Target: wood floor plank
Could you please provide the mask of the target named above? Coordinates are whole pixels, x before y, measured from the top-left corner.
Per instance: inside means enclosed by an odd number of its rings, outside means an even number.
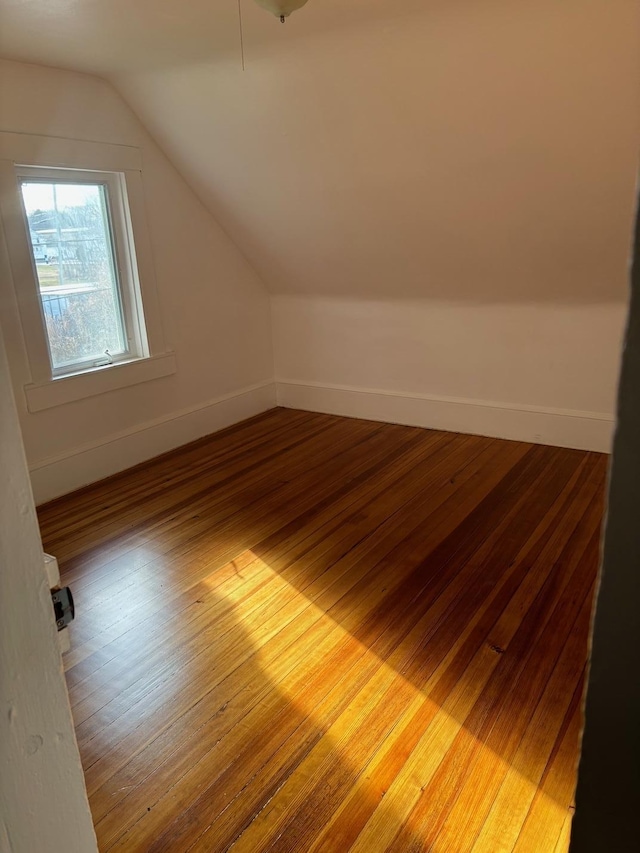
[[[371,624],[371,629],[380,634],[384,623],[381,617],[372,618],[370,616],[367,621]],[[356,599],[359,611],[362,612],[363,602],[367,602],[366,593],[366,586],[360,585],[359,593]],[[373,590],[378,599],[387,591],[386,587]],[[492,474],[495,478],[500,476],[500,469],[494,466]],[[325,595],[323,596],[322,605],[324,609],[328,607],[329,602]],[[357,625],[352,625],[351,629],[356,635],[361,636],[360,632],[357,628]],[[348,575],[349,583],[353,583],[354,573],[352,570]],[[344,625],[345,613],[343,608],[341,615],[340,622]],[[149,824],[156,816],[147,818],[143,816]],[[367,640],[369,644],[373,643],[373,637],[369,636]],[[131,836],[127,842],[130,845],[134,843]],[[344,587],[337,586],[339,591],[344,592]],[[331,613],[333,609],[329,608],[326,612]],[[431,504],[435,498],[431,496]],[[383,582],[388,586],[388,581]],[[386,618],[389,619],[389,613]]]
[[[53,501],[42,508],[42,533],[50,540],[60,531],[70,532],[90,526],[90,519],[95,516],[100,517],[104,510],[125,511],[139,503],[139,498],[165,489],[218,461],[224,464],[234,459],[239,448],[248,447],[254,455],[256,449],[276,436],[283,438],[300,431],[307,424],[318,424],[313,414],[300,412],[287,418],[281,410],[275,409],[234,427],[175,450],[102,481],[99,488],[88,486],[62,498]]]
[[[590,620],[590,608],[587,600],[575,631],[569,639],[561,660],[548,684],[543,697],[523,736],[521,744],[513,760],[502,775],[502,783],[491,807],[491,811],[483,823],[473,850],[512,851],[519,837],[527,815],[537,792],[542,789],[542,778],[548,758],[559,738],[564,721],[557,725],[563,709],[567,703],[566,684],[575,678],[575,671],[583,663],[584,651]],[[584,671],[568,704],[566,714],[569,719],[573,719],[581,702],[584,683]]]
[[[56,548],[59,535],[68,546],[73,545],[73,551],[68,552],[63,548],[59,559],[69,561],[77,551],[83,555],[83,575],[87,569],[87,559],[96,547],[100,548],[100,563],[107,549],[101,547],[106,525],[100,523],[106,514],[108,522],[114,522],[119,535],[136,528],[136,523],[143,517],[145,531],[152,527],[156,496],[160,498],[160,506],[166,506],[166,499],[162,499],[167,489],[175,490],[176,484],[184,481],[193,483],[193,478],[204,473],[210,486],[225,483],[231,477],[251,472],[256,464],[297,445],[314,436],[323,434],[335,426],[325,422],[307,421],[295,429],[278,431],[273,443],[265,440],[253,453],[253,457],[244,452],[238,460],[235,454],[225,454],[219,466],[200,464],[195,466],[186,460],[180,460],[179,474],[161,476],[163,472],[148,469],[149,482],[136,483],[128,488],[123,488],[123,475],[117,478],[119,486],[117,496],[102,495],[93,501],[89,498],[90,490],[85,490],[84,505],[91,514],[91,523],[83,518],[79,520],[70,513],[63,517],[63,523],[56,533],[52,531],[46,538]],[[199,493],[191,487],[197,499]],[[172,509],[181,502],[172,503]],[[107,488],[112,484],[108,480]]]
[[[121,521],[117,517],[114,522],[118,535],[112,538],[107,548],[101,548],[102,540],[108,536],[101,527],[96,533],[93,529],[83,535],[84,546],[73,536],[74,549],[79,553],[92,555],[97,548],[103,566],[108,553],[115,550],[116,554],[129,557],[132,550],[144,547],[146,552],[162,557],[167,543],[170,548],[210,534],[211,517],[207,517],[207,510],[216,509],[221,502],[229,510],[215,516],[216,520],[224,529],[230,518],[239,511],[256,504],[260,507],[267,497],[275,492],[281,500],[286,500],[288,493],[282,494],[280,487],[289,479],[269,477],[260,470],[260,460],[251,464],[245,463],[239,472],[236,464],[206,477],[206,485],[197,489],[198,477],[192,479],[187,499],[174,504],[173,495],[169,507],[164,490],[157,503],[135,500],[135,518],[125,515]],[[333,460],[334,468],[340,452],[356,445],[363,436],[374,434],[380,430],[375,425],[358,431],[355,435],[340,425],[315,427],[300,438],[293,437],[280,451],[287,462],[287,472],[297,463],[308,464],[310,452],[317,464],[322,464],[324,458]],[[69,572],[69,558],[75,556],[68,549],[60,557]],[[269,448],[268,458],[278,454],[278,446]],[[316,485],[320,488],[324,485],[316,480]],[[288,492],[296,490],[294,483]]]
[[[316,442],[311,443],[305,452],[313,454],[317,466],[322,466],[325,475],[321,481],[311,472],[306,472],[306,478],[296,477],[296,464],[305,466],[305,457],[294,461],[290,456],[285,459],[292,481],[276,482],[278,496],[267,505],[262,499],[256,506],[255,495],[249,494],[241,505],[224,491],[209,499],[206,508],[198,506],[197,522],[182,524],[179,532],[156,544],[153,554],[156,556],[163,550],[156,572],[163,579],[171,573],[172,566],[179,560],[178,568],[184,568],[184,558],[205,555],[210,569],[235,556],[238,546],[248,547],[247,535],[258,538],[272,531],[272,527],[264,527],[265,521],[280,506],[282,516],[293,519],[315,507],[316,512],[321,503],[328,500],[328,495],[337,498],[352,474],[355,479],[372,474],[375,468],[390,463],[397,450],[388,451],[380,456],[377,448],[371,446],[368,440],[352,441],[351,446],[343,448],[338,444],[326,441],[321,454]],[[212,528],[210,517],[214,513],[218,524]],[[219,553],[212,543],[222,546]],[[345,459],[341,455],[343,451],[351,456]],[[267,523],[274,525],[272,516]]]
[[[60,558],[63,578],[77,593],[78,614],[65,667],[100,850],[139,853],[322,853],[512,853],[566,852],[571,820],[589,617],[598,560],[607,458],[596,454],[276,409],[40,508],[44,548]]]
[[[297,546],[301,554],[308,550],[314,540],[320,537],[321,545],[330,542],[330,536],[337,524],[329,525],[330,521],[338,515],[337,525],[349,531],[354,525],[351,514],[344,518],[344,514],[355,499],[351,492],[336,498],[302,525],[297,518],[285,530],[281,530],[255,545],[264,560],[274,565],[290,555]],[[374,495],[386,492],[390,486],[394,484],[394,497],[399,507],[406,500],[405,493],[419,475],[415,471],[415,463],[419,453],[425,460],[431,452],[429,447],[420,446],[417,451],[399,444],[400,453],[391,458],[387,455],[385,462],[386,468],[370,486],[358,490],[358,497],[356,515],[362,517],[364,509],[369,508]],[[187,582],[192,578],[199,579],[206,573],[206,586],[212,587],[213,574],[205,571],[211,569],[211,547],[205,543],[201,552],[191,552],[172,557],[170,561],[153,571],[164,591],[159,606],[164,608],[171,597],[173,574],[177,574],[175,587],[187,600],[187,606],[193,601],[193,592],[197,601],[201,591],[196,584],[189,586]],[[367,459],[372,467],[380,461],[369,444],[362,442],[362,447],[367,453]],[[446,457],[446,440],[435,442],[442,457]],[[144,577],[138,577],[131,583],[146,584],[146,572]],[[152,596],[144,595],[144,600],[147,604]],[[235,555],[231,565],[236,566],[238,559]],[[363,518],[365,532],[369,519]],[[69,674],[74,682],[77,673],[73,672]],[[230,568],[228,563],[222,570]],[[136,624],[141,623],[138,616]],[[400,478],[403,483],[396,483]]]
[[[353,845],[353,851],[367,851],[372,845],[386,851],[394,842],[399,850],[402,843],[412,844],[415,835],[414,830],[408,828],[408,821],[423,793],[463,729],[462,721],[467,719],[475,703],[481,698],[502,656],[495,650],[507,648],[521,624],[522,617],[537,600],[558,557],[557,547],[561,548],[567,534],[576,524],[569,521],[564,536],[558,536],[556,541],[543,537],[526,544],[522,561],[515,561],[522,574],[516,572],[508,578],[503,589],[498,590],[495,602],[499,617],[486,639],[486,631],[481,631],[479,638],[473,635],[455,655],[456,661],[462,663],[461,669],[453,664],[428,694],[433,698],[432,711],[421,722],[424,733],[416,747],[388,788],[379,808],[373,814]],[[442,790],[449,797],[455,797],[465,786],[453,786]],[[579,548],[574,559],[580,560],[582,552]],[[582,525],[589,534],[593,525]],[[502,646],[492,641],[498,637]],[[520,614],[519,619],[513,619],[514,614]],[[504,610],[504,599],[509,603]],[[434,815],[441,814],[434,808]]]
[[[579,683],[574,696],[574,700],[563,724],[563,728],[552,751],[542,778],[536,792],[513,849],[515,853],[526,853],[530,851],[550,849],[562,853],[567,852],[573,814],[580,731],[582,727],[582,691]]]
[[[532,704],[548,678],[549,672],[568,637],[576,617],[575,611],[583,602],[585,595],[583,574],[595,575],[589,560],[581,560],[575,571],[580,574],[580,596],[566,586],[562,590],[553,576],[548,579],[543,592],[528,611],[509,649],[492,675],[436,771],[424,786],[407,822],[388,849],[394,853],[420,850],[425,844],[434,846],[452,811],[461,797],[472,800],[471,809],[458,810],[457,817],[462,824],[459,831],[475,840],[476,822],[482,819],[482,813],[476,799],[478,789],[467,781],[477,779],[485,747],[499,754],[505,753],[509,762],[519,738],[520,728],[528,719]],[[543,631],[552,615],[557,625],[553,631]],[[545,618],[545,611],[552,606],[554,611]]]
[[[295,573],[289,574],[283,569],[280,574],[289,580],[295,582],[297,588],[306,587],[309,580],[313,580],[315,576],[309,572],[307,563],[303,566],[304,574],[303,578],[297,577]],[[393,532],[387,536],[387,543],[384,547],[393,547],[397,544],[398,538],[398,530],[397,525],[390,525],[384,524],[377,529],[380,534],[385,533],[390,526]],[[356,555],[362,551],[368,552],[371,547],[371,543],[362,543],[362,547],[357,551],[351,550],[349,553],[349,559],[353,559]],[[411,524],[415,525],[414,517],[416,513],[408,513],[405,519],[405,529]],[[442,501],[447,494],[443,490],[443,494],[437,496],[437,501]],[[383,540],[378,545],[379,549],[378,553],[385,553],[380,550],[383,546]],[[422,498],[419,505],[421,506],[427,498]],[[297,566],[291,567],[297,571]],[[428,499],[433,503],[433,498]]]
[[[407,526],[412,524],[415,525],[415,521],[412,521],[413,516],[410,512],[405,519],[405,527],[399,529],[397,525],[393,525],[393,531],[387,538],[386,546],[383,539],[378,546],[378,553],[386,553],[381,549],[393,547],[397,545],[399,530],[406,532]],[[427,505],[444,501],[445,493],[434,496],[428,496],[421,501],[418,505],[423,506],[426,499]],[[325,578],[336,574],[339,568],[339,577],[344,575],[344,569],[339,563],[331,567],[332,575],[327,575]],[[120,695],[112,701],[120,707],[123,707],[123,703],[126,699],[125,695]],[[357,550],[351,550],[348,556],[351,561],[361,552]],[[352,570],[348,575],[347,582],[352,583],[356,576]],[[447,512],[446,523],[451,524],[452,516]],[[255,634],[253,638],[254,643],[258,643],[259,637]],[[363,547],[366,552],[370,551],[370,546],[368,544]],[[366,569],[370,568],[369,564],[365,563],[361,568]],[[374,575],[370,572],[371,577],[364,579],[368,583]],[[306,595],[313,595],[312,590],[306,590]],[[380,532],[384,532],[387,528],[384,526],[380,528]],[[486,464],[489,464],[490,459],[486,459]],[[145,690],[149,685],[146,683]],[[335,591],[331,594],[335,596]],[[325,600],[325,607],[327,603]]]
[[[346,816],[346,808],[340,807],[337,812],[341,812],[342,828],[336,825],[331,826],[330,812],[327,816],[327,805],[330,800],[325,793],[322,799],[323,809],[315,811],[313,816],[316,823],[316,830],[320,832],[319,841],[321,850],[327,839],[341,838],[344,849],[348,848],[347,837],[352,841],[358,833],[353,831],[357,823],[356,816],[352,813]],[[396,773],[403,762],[396,763],[400,755],[407,755],[406,737],[407,733],[405,730],[405,744],[396,743],[393,752],[385,755],[384,760],[388,762],[384,772],[381,766],[381,762],[377,762],[375,778],[376,782],[383,785],[383,790],[387,788],[393,778],[393,771],[389,772],[395,761]],[[371,813],[366,811],[367,804],[371,804],[373,810],[377,802],[383,795],[383,791],[372,797],[370,780],[366,779],[366,785],[368,796],[364,795],[362,788],[354,794],[350,805],[359,812],[359,819],[362,820],[364,814]],[[262,849],[264,838],[255,839],[255,827],[268,821],[268,816],[263,813],[254,823],[238,846],[238,850],[250,850],[252,845],[257,849]],[[295,826],[295,832],[292,826],[288,834],[290,838],[296,836],[298,844],[306,849],[307,845],[314,843],[308,838],[301,838],[300,829],[305,817],[308,821],[308,815],[292,814],[290,820]],[[334,774],[331,781],[321,778],[314,780],[314,784],[330,788],[332,798],[339,798],[340,783]],[[487,552],[492,552],[505,532],[498,527],[492,532],[496,535],[494,540],[489,539],[485,544]],[[295,791],[295,796],[299,797],[310,796],[309,792],[292,777],[288,782]],[[465,572],[475,560],[480,565],[486,556],[481,548],[467,564]],[[445,592],[451,595],[454,602],[460,594],[460,589],[453,584]],[[513,505],[511,513],[522,515],[524,509],[522,499]],[[354,752],[350,756],[348,775],[354,775]],[[456,580],[461,580],[462,584],[468,583],[470,579],[462,571]],[[445,593],[437,599],[437,604],[441,606],[446,605]],[[462,628],[459,638],[453,642],[461,645],[465,635]],[[507,515],[503,522],[506,527],[511,523],[512,519]],[[275,807],[272,800],[265,812]],[[465,629],[470,630],[473,626],[473,622],[469,622]],[[364,767],[357,768],[357,773],[364,773]],[[282,799],[282,791],[279,791],[276,799]],[[437,608],[433,607],[431,613],[435,617]],[[441,665],[442,671],[446,671],[446,662]],[[427,708],[426,713],[432,716],[431,709]],[[273,833],[273,819],[269,830]],[[431,675],[430,681],[435,681],[435,675]],[[479,607],[477,617],[483,611]],[[423,726],[425,718],[421,719]],[[412,734],[415,737],[416,728]],[[422,690],[427,690],[425,685]],[[415,738],[412,744],[415,746]],[[517,606],[521,608],[521,603]],[[504,613],[501,618],[504,619]],[[366,731],[363,736],[366,737]]]

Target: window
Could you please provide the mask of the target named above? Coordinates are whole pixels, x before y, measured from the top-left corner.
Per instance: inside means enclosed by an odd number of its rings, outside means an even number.
[[[127,225],[126,194],[122,174],[72,170],[29,168],[18,168],[18,174],[50,363],[52,378],[148,355],[143,314],[138,285],[132,234]]]
[[[28,411],[34,412],[133,385],[169,376],[177,371],[175,355],[166,347],[155,280],[154,257],[147,227],[145,197],[142,175],[142,152],[136,147],[0,131],[0,244],[5,238],[10,278],[0,277],[0,321],[15,341],[18,327],[23,332],[18,347],[23,347],[27,370],[16,365],[13,378],[24,391]]]

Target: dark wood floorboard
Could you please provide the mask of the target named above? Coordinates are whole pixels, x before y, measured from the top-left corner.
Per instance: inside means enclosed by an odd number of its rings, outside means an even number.
[[[571,822],[589,620],[597,569],[607,458],[599,454],[277,409],[40,508],[44,549],[56,556],[76,599],[77,615],[64,665],[100,850],[127,853],[287,853],[499,853],[566,853]]]

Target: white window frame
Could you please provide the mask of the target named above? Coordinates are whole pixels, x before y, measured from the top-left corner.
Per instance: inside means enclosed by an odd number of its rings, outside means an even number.
[[[29,412],[34,412],[142,382],[170,375],[176,372],[175,356],[166,346],[160,315],[152,250],[147,226],[140,150],[133,147],[6,132],[0,132],[0,212],[6,240],[16,305],[23,331],[24,344],[29,365],[30,381],[23,386]],[[116,256],[123,301],[127,300],[129,353],[107,365],[86,364],[64,372],[52,370],[33,251],[23,204],[20,181],[36,174],[40,175],[63,176],[94,183],[105,182],[109,189]]]
[[[117,286],[122,312],[123,329],[126,339],[124,352],[112,355],[112,364],[148,357],[149,351],[144,316],[144,311],[140,291],[134,241],[127,215],[128,205],[125,180],[122,173],[26,166],[16,166],[16,173],[19,183],[26,181],[34,183],[43,182],[101,185],[105,187],[110,241],[117,278]],[[30,316],[29,325],[34,335],[43,335],[49,351],[48,339],[39,288],[31,289],[25,300]],[[49,367],[52,379],[86,372],[100,366],[112,366],[95,357],[56,368],[49,353]],[[34,279],[38,281],[33,249],[31,253]],[[26,230],[29,235],[27,215],[23,205],[23,214]]]

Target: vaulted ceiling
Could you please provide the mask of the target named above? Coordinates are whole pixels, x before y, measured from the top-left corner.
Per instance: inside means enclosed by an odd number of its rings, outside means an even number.
[[[207,206],[250,259],[272,292],[380,297],[431,297],[485,301],[606,301],[623,298],[638,139],[637,97],[639,13],[633,0],[417,0],[312,0],[282,25],[250,0],[241,0],[245,70],[241,62],[238,0],[0,0],[0,53],[7,57],[96,73],[112,80]]]

